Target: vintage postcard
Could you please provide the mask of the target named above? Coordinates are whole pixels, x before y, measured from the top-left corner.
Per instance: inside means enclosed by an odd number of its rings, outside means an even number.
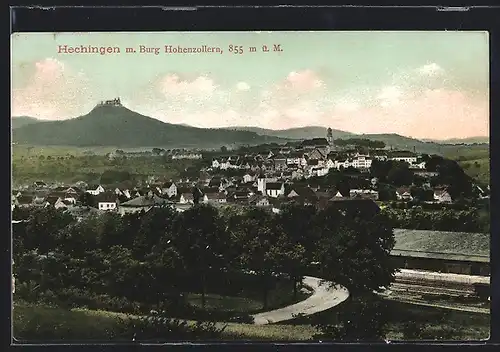
[[[155,342],[203,340],[306,341],[484,340],[489,337],[490,307],[489,40],[487,32],[377,32],[261,32],[49,33],[17,33],[12,35],[12,141],[13,337],[17,343],[102,341]]]

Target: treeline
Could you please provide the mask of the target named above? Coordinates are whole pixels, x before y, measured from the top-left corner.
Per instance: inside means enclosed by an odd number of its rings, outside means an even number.
[[[17,297],[32,302],[43,302],[72,307],[76,306],[135,313],[146,312],[150,310],[168,311],[169,315],[187,319],[228,321],[237,319],[234,315],[204,309],[206,293],[238,296],[242,291],[254,290],[258,292],[266,309],[269,292],[282,280],[291,280],[297,290],[304,275],[312,273],[346,287],[354,297],[360,297],[391,283],[395,269],[388,256],[395,243],[390,220],[384,214],[368,215],[358,210],[340,211],[335,208],[329,208],[319,211],[309,206],[289,205],[279,215],[257,208],[225,208],[217,209],[207,205],[197,205],[181,213],[169,208],[155,208],[146,213],[130,214],[123,217],[110,213],[77,221],[69,215],[55,209],[15,209],[13,218],[27,220],[14,225],[13,240]],[[201,293],[202,308],[195,308],[185,301],[186,293]],[[249,316],[240,316],[238,321],[249,322]],[[320,266],[311,267],[311,262],[319,262]]]
[[[335,145],[340,146],[353,146],[371,149],[382,149],[386,146],[384,142],[383,141],[379,141],[367,139],[359,138],[350,138],[346,139],[335,139],[334,141]]]
[[[475,208],[469,208],[465,210],[458,210],[445,209],[429,211],[419,206],[408,209],[400,209],[392,207],[383,208],[382,212],[391,219],[393,227],[398,228],[421,230],[450,231],[455,232],[477,232],[488,233],[490,230],[490,223],[488,213],[486,217]]]

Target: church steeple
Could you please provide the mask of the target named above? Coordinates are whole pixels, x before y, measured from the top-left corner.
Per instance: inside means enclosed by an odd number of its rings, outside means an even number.
[[[327,133],[327,141],[329,146],[332,147],[334,146],[334,143],[332,129],[330,128],[328,128]]]

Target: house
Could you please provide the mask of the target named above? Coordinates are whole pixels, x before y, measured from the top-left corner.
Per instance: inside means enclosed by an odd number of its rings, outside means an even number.
[[[155,194],[151,195],[150,194],[139,196],[126,202],[119,204],[118,210],[121,215],[143,211],[148,212],[152,207],[171,206],[172,202],[166,199],[159,197]]]
[[[443,203],[450,203],[452,202],[452,198],[451,196],[446,189],[436,189],[434,192],[434,199],[436,202]]]
[[[311,159],[322,160],[326,159],[326,155],[324,150],[322,149],[316,148],[309,152],[308,154],[308,158]]]
[[[307,160],[304,154],[299,152],[294,152],[287,155],[286,163],[289,166],[295,165],[299,167],[302,167],[307,165]]]
[[[315,191],[309,187],[307,187],[293,186],[286,196],[287,198],[299,203],[312,205],[314,204],[318,201],[318,197]]]
[[[287,156],[282,154],[278,154],[274,156],[273,155],[272,161],[273,159],[273,166],[275,170],[279,171],[287,169]]]
[[[260,207],[266,207],[270,205],[269,199],[265,196],[261,195],[254,195],[250,197],[249,196],[248,201],[249,205]]]
[[[161,193],[169,198],[177,195],[177,191],[178,191],[177,187],[174,182],[171,181],[164,183],[161,189]]]
[[[43,188],[47,187],[47,184],[45,182],[41,181],[35,181],[34,184],[33,184],[35,188]]]
[[[230,192],[227,196],[227,201],[236,202],[247,202],[250,196],[251,191],[250,193],[248,190],[235,190],[237,191]]]
[[[254,181],[255,179],[255,175],[248,173],[246,173],[243,177],[243,183],[249,183]]]
[[[362,198],[366,198],[376,200],[378,200],[379,196],[379,192],[374,190],[368,189],[351,189],[349,195],[352,198],[358,197]]]
[[[11,195],[11,210],[15,209],[14,208],[19,206],[19,202],[16,196],[15,195]]]
[[[328,147],[329,146],[328,142],[326,138],[314,138],[309,140],[305,140],[301,143],[300,147],[304,149],[324,148]]]
[[[425,170],[426,168],[426,162],[424,161],[417,162],[419,161],[415,162],[417,163],[410,164],[410,169],[419,170]]]
[[[226,203],[227,201],[226,194],[217,192],[213,193],[205,193],[204,196],[204,202],[213,203]]]
[[[194,204],[194,198],[192,193],[182,193],[180,196],[179,203],[184,204]]]
[[[398,161],[402,161],[406,162],[411,165],[412,164],[416,163],[418,158],[417,154],[414,153],[409,151],[395,151],[390,153],[390,155],[389,159],[391,160]]]
[[[321,166],[317,166],[309,169],[309,175],[312,176],[322,177],[328,174],[329,173],[329,169],[327,167]]]
[[[89,188],[85,191],[90,194],[96,196],[100,194],[101,193],[105,192],[105,189],[100,185],[89,185]]]
[[[171,156],[172,159],[183,160],[181,159],[188,160],[197,160],[202,159],[202,155],[201,153],[183,152],[181,153],[176,153]]]
[[[399,268],[458,274],[486,276],[490,276],[490,234],[484,233],[469,233],[402,229],[394,229],[395,241],[395,246],[391,252],[391,256]]]
[[[33,201],[34,197],[32,195],[28,195],[24,194],[16,198],[16,206],[21,207],[30,207],[33,205]]]
[[[72,203],[72,202],[65,199],[58,198],[56,202],[52,205],[57,209],[67,209],[75,206],[75,203]]]
[[[396,195],[398,200],[406,201],[410,201],[413,200],[413,195],[412,197],[410,188],[406,187],[400,187],[396,189]]]
[[[120,203],[118,196],[113,192],[103,192],[98,195],[96,200],[97,202],[98,208],[99,210],[108,211],[115,211],[117,210]]]
[[[265,192],[266,190],[266,195],[270,197],[276,198],[280,196],[284,195],[285,192],[284,183],[274,182],[269,182],[271,183],[266,183],[266,187]]]
[[[279,178],[275,177],[268,177],[262,174],[257,178],[257,190],[263,194],[267,194],[266,193],[267,184],[270,183],[277,182]]]
[[[361,169],[368,169],[370,168],[372,163],[372,159],[367,155],[363,155],[359,154],[352,160],[352,165],[354,168]]]

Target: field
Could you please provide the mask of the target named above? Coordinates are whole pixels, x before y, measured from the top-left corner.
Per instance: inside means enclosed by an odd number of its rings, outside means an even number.
[[[107,170],[128,171],[134,179],[144,179],[150,176],[160,176],[166,179],[179,178],[185,169],[193,165],[197,161],[179,160],[168,161],[161,157],[137,157],[120,160],[110,160],[105,154],[116,150],[116,148],[87,148],[65,147],[41,147],[13,146],[12,161],[12,175],[14,184],[24,184],[36,181],[73,183],[79,181],[90,183],[99,183],[100,175]],[[142,151],[138,148],[133,151]]]
[[[444,156],[457,161],[468,175],[485,184],[490,184],[490,155],[489,146],[480,145],[482,146],[470,146],[470,148],[453,148],[449,147],[444,153]]]
[[[13,317],[14,327],[14,335],[19,339],[25,338],[31,340],[61,340],[64,335],[64,340],[117,340],[114,330],[120,318],[129,319],[125,314],[78,309],[70,310],[19,303],[14,303]],[[416,306],[399,302],[389,301],[391,316],[387,338],[391,340],[404,340],[405,322],[412,321],[421,326],[423,338],[434,340],[439,339],[483,340],[489,337],[490,316],[485,314],[478,314],[446,310],[437,308]],[[255,325],[234,323],[220,324],[220,326],[227,325],[222,338],[226,340],[244,339],[253,340],[298,341],[313,340],[318,330],[306,321],[294,324]]]

